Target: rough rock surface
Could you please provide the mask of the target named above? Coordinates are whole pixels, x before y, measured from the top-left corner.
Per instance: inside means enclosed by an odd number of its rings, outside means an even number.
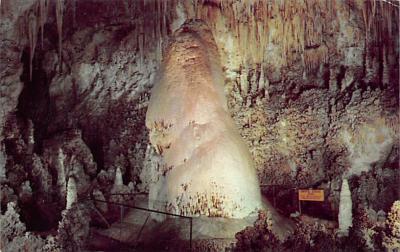
[[[277,207],[293,213],[298,205],[293,203],[294,187],[319,187],[325,189],[326,200],[317,211],[305,204],[303,210],[313,215],[335,219],[338,213],[340,185],[344,176],[348,176],[356,220],[366,212],[388,212],[394,201],[399,198],[399,96],[399,39],[398,10],[387,1],[248,1],[208,1],[154,1],[155,5],[141,4],[137,1],[65,1],[61,58],[58,52],[58,36],[53,0],[44,27],[43,49],[39,36],[41,27],[36,25],[36,51],[31,56],[33,38],[28,36],[35,22],[39,22],[38,0],[1,0],[0,44],[0,158],[1,206],[4,213],[8,202],[18,201],[23,219],[39,215],[38,223],[26,223],[28,230],[42,225],[46,229],[56,226],[64,206],[64,179],[57,160],[64,158],[65,168],[78,171],[82,191],[91,184],[103,193],[111,191],[117,168],[121,170],[124,184],[133,183],[129,190],[147,191],[153,178],[145,172],[149,169],[158,169],[160,158],[149,144],[145,115],[151,90],[163,47],[169,35],[188,18],[200,17],[209,25],[217,44],[225,77],[225,91],[228,98],[228,108],[253,157],[259,180],[269,198],[273,194],[270,185],[274,184],[278,190],[275,194]],[[81,131],[81,138],[53,140],[76,130]],[[33,62],[32,81],[29,80],[30,56]],[[41,207],[43,201],[53,207]]]
[[[23,50],[27,43],[27,37],[23,36],[26,31],[22,28],[26,27],[24,18],[37,1],[33,0],[26,1],[22,0],[16,1],[4,1],[1,6],[1,20],[0,27],[1,47],[1,51],[0,74],[1,78],[0,91],[0,105],[1,109],[0,118],[0,129],[2,129],[9,113],[15,110],[18,101],[18,97],[23,87],[23,83],[20,79],[23,70],[23,66],[20,61]]]
[[[67,190],[67,182],[72,176],[76,182],[78,195],[85,195],[86,192],[91,184],[91,180],[97,175],[97,166],[93,159],[92,155],[89,149],[83,141],[81,137],[81,132],[78,130],[71,130],[47,140],[43,143],[43,158],[52,174],[56,174],[55,178],[57,187],[56,190],[61,202],[65,202]]]

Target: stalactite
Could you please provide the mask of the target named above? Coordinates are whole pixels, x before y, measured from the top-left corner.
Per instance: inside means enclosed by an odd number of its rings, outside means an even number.
[[[44,26],[47,20],[48,10],[48,0],[39,0],[39,16],[40,22],[39,20],[41,32],[41,46],[43,50],[44,31]]]
[[[387,54],[386,52],[385,54],[385,48],[383,48],[382,63],[382,84],[385,86],[389,85],[390,79],[390,66],[388,65]]]
[[[365,34],[366,40],[367,42],[369,39],[369,35],[372,22],[372,18],[371,20],[369,14],[368,10],[369,4],[368,6],[368,1],[358,0],[357,3],[359,7],[360,9],[361,7],[362,13],[364,24],[365,30],[366,30]]]
[[[141,15],[138,21],[139,31],[138,39],[139,53],[139,69],[143,69],[144,61],[144,37],[145,29],[144,31],[145,21],[143,15]],[[145,8],[144,1],[142,0],[140,0],[139,4],[140,6],[139,10],[143,13],[145,12]]]
[[[238,35],[239,43],[239,48],[242,56],[247,59],[248,57],[249,54],[250,56],[248,45],[248,29],[246,25],[247,24],[241,23],[239,25],[239,37]]]
[[[310,72],[318,68],[319,68],[320,64],[322,63],[326,63],[328,60],[328,48],[324,45],[322,45],[315,49],[313,49],[305,50],[303,54],[304,58],[304,65],[307,71]]]
[[[63,21],[64,2],[64,0],[56,0],[56,18],[58,37],[58,44],[59,58],[59,62],[60,70],[62,67],[62,37],[63,29],[62,31]]]
[[[156,32],[157,50],[156,48],[157,59],[158,63],[161,63],[162,57],[162,45],[163,39],[162,32],[162,28],[159,21],[161,18],[161,2],[157,0],[155,9],[156,8],[155,12],[156,18],[155,29],[156,27]]]
[[[263,45],[267,45],[267,38],[266,31],[267,27],[264,26],[262,22],[258,22],[257,29],[258,35],[258,39],[260,46],[259,45],[260,52],[259,50],[260,58],[259,57],[261,63],[262,62],[264,61],[265,53],[265,48],[267,47]]]
[[[144,30],[143,28],[144,24],[144,20],[141,18],[140,17],[139,28],[140,29],[138,39],[139,39],[138,43],[139,47],[139,69],[142,69],[142,67],[144,64]]]
[[[192,0],[193,4],[193,6],[194,18],[198,18],[198,1],[200,0]]]
[[[168,31],[167,30],[167,11],[168,1],[162,1],[162,18],[163,16],[162,21],[162,33],[163,37],[166,36]]]
[[[33,62],[34,55],[37,41],[38,26],[37,25],[37,18],[34,11],[30,11],[28,15],[28,32],[29,48],[30,52],[29,57],[29,80],[32,80]]]
[[[72,1],[71,5],[72,3],[72,14],[73,22],[72,24],[74,29],[76,26],[76,0],[70,0]]]
[[[257,63],[261,62],[261,60],[259,46],[259,41],[257,40],[256,21],[254,16],[253,15],[249,24],[250,27],[248,33],[248,42],[247,40],[248,50],[250,55],[249,57],[252,63]]]
[[[383,19],[382,23],[383,22],[382,26],[384,30],[383,29],[384,36],[383,40],[387,40],[389,39],[385,39],[392,33],[393,11],[393,7],[388,3],[387,2],[384,6],[382,13]],[[396,20],[398,21],[398,17]],[[399,10],[399,8],[396,9]]]
[[[376,12],[376,0],[372,0],[372,18],[375,18]]]

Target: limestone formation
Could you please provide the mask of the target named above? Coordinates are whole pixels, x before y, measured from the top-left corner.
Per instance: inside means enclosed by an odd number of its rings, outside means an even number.
[[[120,168],[118,167],[116,170],[115,174],[114,185],[115,189],[117,187],[119,187],[123,186],[122,173]]]
[[[67,182],[65,168],[64,164],[65,156],[61,148],[58,151],[56,167],[57,173],[57,184],[59,188],[59,193],[61,197],[65,197],[66,196],[67,188]]]
[[[1,243],[0,251],[17,251],[31,243],[30,249],[48,251],[75,250],[98,239],[85,239],[89,222],[92,230],[119,219],[120,206],[88,203],[89,215],[81,216],[71,210],[66,218],[61,212],[66,206],[68,178],[75,178],[78,204],[93,197],[123,203],[158,209],[190,215],[242,217],[259,207],[260,197],[274,201],[274,208],[266,206],[273,222],[271,230],[287,226],[276,220],[275,209],[285,216],[298,212],[297,188],[324,188],[325,202],[302,204],[302,215],[292,214],[296,229],[287,241],[271,242],[257,226],[250,232],[244,232],[236,249],[253,245],[281,250],[312,251],[347,251],[382,250],[396,248],[394,202],[399,199],[399,49],[399,4],[397,0],[342,1],[338,0],[148,0],[83,0],[0,0],[0,193],[2,214],[13,201],[24,225],[33,233],[19,233],[6,244]],[[348,237],[337,238],[338,227],[333,225],[339,216],[345,234],[350,221],[343,218],[343,208],[348,209],[351,194],[353,225]],[[201,240],[201,250],[222,249],[235,240]],[[175,221],[183,233],[188,234],[190,227],[168,217],[155,230],[162,232]],[[254,222],[247,219],[211,218],[220,231],[219,222]],[[58,229],[60,234],[44,239],[35,234]],[[180,28],[185,21],[194,18],[201,21]],[[346,185],[342,178],[347,178],[350,192],[340,188]],[[202,196],[193,194],[206,187],[208,191]],[[109,196],[113,193],[125,193],[131,196]],[[171,89],[157,92],[166,83]],[[236,201],[243,209],[233,209]],[[186,241],[177,241],[181,247],[186,245]],[[146,112],[156,116],[146,119]],[[201,226],[202,232],[213,228]],[[124,216],[130,218],[131,214],[124,210]],[[155,104],[156,96],[164,98]],[[15,217],[6,214],[16,224]],[[97,250],[117,250],[111,247]],[[168,244],[175,251],[176,245]]]
[[[67,182],[67,186],[66,203],[66,208],[67,210],[71,208],[72,204],[76,203],[77,201],[77,186],[74,177],[70,177]]]
[[[251,156],[246,145],[241,138],[227,109],[227,104],[223,88],[223,78],[216,45],[209,29],[203,22],[195,20],[187,22],[174,34],[173,39],[165,53],[164,61],[151,96],[149,107],[146,118],[146,124],[150,131],[150,142],[163,157],[163,163],[159,175],[165,177],[157,182],[164,185],[150,187],[150,191],[158,190],[156,197],[149,200],[165,201],[167,205],[167,210],[175,213],[195,216],[199,215],[243,218],[261,207],[261,198],[257,179]]]
[[[338,218],[339,222],[339,231],[338,229],[339,234],[344,236],[348,236],[349,232],[349,228],[352,227],[353,218],[352,217],[352,205],[351,192],[349,188],[348,180],[347,179],[343,179],[340,194],[339,216]]]
[[[387,249],[392,250],[398,249],[400,246],[400,201],[395,201],[392,206],[387,221],[388,235],[384,237],[384,244]]]

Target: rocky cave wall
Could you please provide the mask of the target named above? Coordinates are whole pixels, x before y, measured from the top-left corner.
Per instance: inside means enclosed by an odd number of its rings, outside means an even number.
[[[53,212],[60,212],[64,207],[64,189],[70,176],[78,179],[78,195],[83,195],[91,188],[100,188],[104,194],[112,188],[117,167],[122,171],[124,183],[130,191],[148,191],[148,170],[157,167],[159,158],[149,143],[145,119],[149,96],[168,36],[188,18],[201,18],[209,25],[216,40],[226,78],[225,87],[230,112],[249,147],[262,185],[279,185],[278,203],[290,211],[297,210],[291,205],[285,205],[293,196],[292,187],[321,187],[326,189],[327,199],[323,206],[331,219],[337,216],[340,186],[343,177],[350,176],[350,187],[354,201],[360,204],[360,208],[373,211],[388,210],[395,199],[400,197],[397,186],[399,156],[398,71],[399,67],[398,10],[390,1],[250,1],[246,3],[242,1],[117,1],[113,3],[96,0],[63,2],[64,8],[60,19],[60,1],[49,2],[47,19],[41,19],[39,1],[5,1],[1,2],[1,113],[0,118],[1,130],[0,165],[2,210],[9,201],[17,200],[23,209],[24,204],[33,205],[42,216],[58,216],[39,207],[39,199],[59,206]],[[40,30],[44,30],[43,43],[40,37]],[[270,187],[265,187],[265,192],[270,195]],[[50,220],[48,227],[57,222]],[[31,223],[32,228],[39,226]]]

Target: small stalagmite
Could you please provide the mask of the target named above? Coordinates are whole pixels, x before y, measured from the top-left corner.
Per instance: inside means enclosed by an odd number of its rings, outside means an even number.
[[[344,236],[348,236],[350,226],[351,228],[352,226],[352,204],[351,193],[347,179],[343,179],[341,189],[340,195],[339,216],[338,221],[339,219],[339,229],[338,231],[339,235]]]
[[[121,168],[120,170],[119,166],[116,170],[115,175],[114,184],[114,188],[117,188],[123,186],[123,181]]]
[[[67,189],[66,181],[65,168],[64,162],[66,157],[62,149],[60,148],[58,149],[56,166],[57,172],[57,185],[59,189],[59,192],[60,196],[65,197]]]
[[[67,185],[67,190],[66,205],[66,209],[70,209],[73,203],[75,203],[77,200],[77,187],[76,182],[74,177],[70,177],[68,180]]]

